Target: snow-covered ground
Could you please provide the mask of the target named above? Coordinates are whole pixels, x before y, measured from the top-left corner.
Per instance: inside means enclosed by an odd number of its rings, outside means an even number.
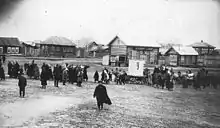
[[[14,127],[27,127],[32,128],[37,127],[41,128],[53,126],[56,127],[70,127],[68,128],[77,127],[121,127],[125,128],[132,127],[141,127],[145,128],[148,127],[187,128],[198,128],[202,127],[206,128],[213,127],[220,127],[220,104],[219,100],[220,96],[220,89],[217,90],[208,88],[201,91],[197,91],[191,88],[187,89],[183,89],[177,85],[173,91],[169,91],[146,86],[144,85],[116,85],[113,83],[109,85],[106,85],[109,96],[113,103],[111,106],[105,105],[103,111],[98,111],[96,105],[96,100],[92,97],[94,89],[97,84],[91,83],[93,82],[84,83],[82,88],[69,84],[66,86],[60,85],[59,89],[53,86],[53,81],[48,81],[48,86],[46,90],[40,89],[40,81],[32,80],[28,80],[27,93],[26,98],[19,98],[17,83],[17,79],[8,79],[5,81],[0,81],[0,127],[5,127],[9,126]]]

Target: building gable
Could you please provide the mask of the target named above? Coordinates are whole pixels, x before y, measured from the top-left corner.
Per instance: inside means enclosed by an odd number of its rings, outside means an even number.
[[[117,38],[117,39],[113,41],[111,45],[114,46],[125,46],[126,44],[121,40],[119,39],[121,38]]]
[[[171,47],[171,48],[166,51],[168,52],[165,52],[165,55],[175,54],[179,54],[178,53],[175,49]]]

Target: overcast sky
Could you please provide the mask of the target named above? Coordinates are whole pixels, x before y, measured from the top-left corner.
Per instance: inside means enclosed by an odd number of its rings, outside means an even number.
[[[203,40],[219,48],[220,48],[220,6],[216,1],[208,0],[23,0],[22,2],[16,3],[18,5],[9,13],[5,13],[5,17],[0,20],[0,36],[17,36],[21,41],[42,40],[50,36],[64,36],[76,40],[85,37],[90,37],[96,40],[100,43],[106,44],[117,34],[122,35],[126,42],[126,37],[144,38],[148,38],[142,43],[151,44],[157,41],[168,41],[172,40],[177,43],[190,44]]]

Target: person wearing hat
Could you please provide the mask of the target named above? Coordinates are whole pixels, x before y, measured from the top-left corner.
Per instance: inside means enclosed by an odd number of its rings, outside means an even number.
[[[62,79],[63,85],[65,85],[67,81],[68,77],[68,69],[69,68],[65,67],[62,72]]]
[[[83,78],[83,73],[82,68],[79,67],[77,74],[77,86],[79,87],[83,86],[80,84],[82,84]]]
[[[109,105],[113,104],[112,103],[107,93],[107,89],[106,88],[102,83],[102,81],[99,81],[99,82],[98,86],[96,86],[93,96],[95,99],[96,97],[98,109],[101,110],[103,109],[103,104],[105,103]]]
[[[27,81],[25,77],[24,78],[23,73],[24,72],[20,71],[18,73],[18,81],[19,91],[20,97],[23,97],[24,99],[25,93],[25,88],[27,85]],[[23,92],[23,96],[22,94]]]

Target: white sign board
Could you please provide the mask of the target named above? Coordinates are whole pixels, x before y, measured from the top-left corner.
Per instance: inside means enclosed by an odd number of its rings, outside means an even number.
[[[102,63],[102,65],[109,65],[109,55],[105,55],[107,56],[103,56]]]
[[[129,60],[128,75],[137,76],[143,76],[144,67],[145,61],[143,60]]]

